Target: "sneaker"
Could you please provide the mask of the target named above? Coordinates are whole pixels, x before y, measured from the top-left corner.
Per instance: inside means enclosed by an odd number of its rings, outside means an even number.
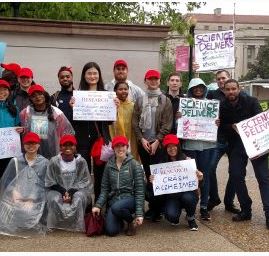
[[[209,211],[213,210],[213,208],[221,203],[221,200],[219,199],[215,201],[210,201],[209,199],[207,209]]]
[[[134,236],[136,233],[136,227],[135,223],[131,222],[133,223],[128,223],[128,227],[125,234],[128,236]]]
[[[192,219],[194,220],[188,221],[188,226],[189,224],[190,231],[198,231],[198,226],[195,220],[196,219]]]
[[[238,222],[242,221],[251,220],[252,216],[252,214],[250,213],[241,212],[232,217],[232,221]]]
[[[180,225],[179,221],[178,223],[174,223],[170,222],[171,225],[174,226],[179,226]]]
[[[237,207],[233,204],[229,205],[225,205],[225,210],[232,213],[237,214],[239,214],[241,212],[240,209],[236,208]]]
[[[204,220],[209,221],[211,218],[209,213],[207,209],[203,208],[201,208],[200,211],[200,215],[202,220]]]

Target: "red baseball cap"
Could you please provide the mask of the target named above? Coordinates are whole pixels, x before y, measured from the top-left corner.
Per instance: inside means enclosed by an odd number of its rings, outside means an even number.
[[[160,72],[156,70],[148,70],[145,75],[145,79],[149,79],[154,77],[155,78],[160,79]]]
[[[74,135],[68,134],[64,135],[63,135],[60,140],[60,145],[64,145],[65,143],[69,142],[75,145],[77,145],[77,141]]]
[[[31,142],[37,143],[39,144],[41,140],[40,139],[39,135],[33,132],[28,132],[23,138],[23,144],[25,144]]]
[[[125,60],[121,59],[117,60],[116,60],[114,64],[114,68],[117,66],[121,65],[126,67],[127,69],[128,67],[127,62]]]
[[[45,92],[45,90],[42,85],[36,84],[31,86],[30,87],[28,91],[28,95],[31,96],[34,92],[38,91],[41,92]]]
[[[1,63],[1,67],[5,69],[5,70],[12,71],[14,74],[15,72],[15,74],[17,77],[21,69],[21,66],[19,64],[15,63],[11,63],[7,64]]]
[[[162,141],[163,147],[166,147],[170,144],[178,145],[180,142],[176,135],[172,134],[167,134],[163,139],[163,143]]]
[[[4,87],[10,89],[10,85],[6,80],[0,79],[0,87]]]
[[[112,140],[112,148],[114,149],[115,146],[119,144],[122,144],[128,146],[128,139],[124,136],[115,136]]]
[[[18,77],[28,77],[33,78],[33,73],[31,69],[29,68],[21,68],[20,73],[19,71]]]

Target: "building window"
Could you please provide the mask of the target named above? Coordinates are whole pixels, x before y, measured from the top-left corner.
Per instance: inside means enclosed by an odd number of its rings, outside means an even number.
[[[233,30],[233,26],[230,26],[230,30]]]
[[[218,26],[218,31],[221,31],[222,30],[222,26]]]
[[[207,25],[205,25],[204,28],[205,30],[209,30],[209,26]]]
[[[259,30],[263,30],[263,27],[259,27]]]
[[[247,27],[247,29],[253,29],[251,27]]]
[[[252,62],[247,62],[247,68],[250,69],[251,68]]]

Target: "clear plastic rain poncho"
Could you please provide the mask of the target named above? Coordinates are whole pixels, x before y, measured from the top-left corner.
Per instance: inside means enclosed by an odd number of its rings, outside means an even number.
[[[0,234],[11,235],[23,237],[28,237],[37,234],[45,234],[46,230],[46,226],[44,225],[43,216],[46,202],[45,183],[45,175],[47,167],[49,161],[41,155],[38,155],[36,160],[30,168],[23,155],[17,158],[17,172],[16,169],[16,162],[14,158],[9,163],[1,180],[0,189]]]
[[[86,207],[91,201],[91,196],[93,193],[93,184],[90,177],[86,160],[79,155],[77,155],[67,168],[60,154],[51,159],[47,170],[45,182],[48,190],[47,198],[48,210],[47,227],[50,228],[62,229],[72,231],[85,231],[84,216]],[[78,191],[73,194],[72,203],[66,203],[63,202],[62,194],[56,190],[49,190],[53,185],[59,185],[67,191],[70,189],[75,189]]]

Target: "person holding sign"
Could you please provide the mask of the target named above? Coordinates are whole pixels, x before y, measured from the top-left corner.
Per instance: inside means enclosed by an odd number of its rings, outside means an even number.
[[[81,121],[73,121],[74,127],[76,134],[78,134],[77,138],[78,142],[77,147],[78,152],[85,158],[88,164],[89,171],[94,173],[94,188],[95,196],[97,199],[100,193],[102,177],[104,172],[105,162],[95,161],[91,164],[91,152],[94,145],[97,140],[102,137],[105,144],[108,145],[111,140],[109,129],[109,125],[113,122],[109,121],[94,121],[96,120],[88,121],[85,120]],[[84,91],[105,91],[102,76],[101,70],[98,64],[94,62],[90,62],[85,64],[82,70],[80,83],[79,90]],[[75,100],[73,97],[73,102],[70,103],[74,104],[74,100]],[[93,170],[91,169],[93,165]]]
[[[137,145],[135,135],[130,121],[132,118],[133,111],[134,107],[134,103],[130,100],[128,99],[129,89],[129,85],[125,82],[117,82],[115,85],[114,90],[120,102],[120,104],[117,111],[117,120],[109,127],[110,131],[110,134],[112,138],[118,135],[121,135],[127,137],[129,141],[130,145],[130,151],[136,160],[139,160],[139,157],[137,149]]]
[[[45,157],[49,159],[59,153],[59,141],[62,136],[66,134],[74,133],[73,127],[68,120],[61,110],[55,107],[50,104],[50,96],[41,85],[32,85],[28,91],[29,96],[31,105],[22,110],[20,114],[20,118],[22,126],[24,126],[25,130],[24,133],[31,131],[37,133],[41,138],[40,149],[40,153]]]
[[[189,191],[165,195],[165,218],[173,225],[178,225],[181,212],[183,208],[186,210],[189,227],[191,231],[198,231],[198,226],[195,220],[195,216],[196,206],[198,202],[199,198],[197,190]],[[173,134],[167,134],[164,138],[162,143],[165,151],[162,163],[165,163],[175,161],[185,160],[188,159],[181,149],[179,139]],[[203,174],[198,170],[196,172],[198,180],[203,180]],[[150,179],[152,183],[154,179],[154,175],[150,175]]]
[[[153,195],[152,185],[149,181],[150,171],[150,165],[159,163],[161,158],[161,149],[160,144],[164,136],[169,133],[172,127],[173,117],[173,111],[171,101],[160,91],[160,73],[156,70],[148,70],[145,74],[144,81],[147,88],[144,97],[138,99],[135,105],[132,120],[132,126],[134,130],[138,144],[138,149],[140,157],[147,179],[147,189],[149,193],[146,194]],[[149,201],[149,210],[144,217],[150,218],[153,221],[159,221],[161,217],[160,214],[161,210],[160,206],[162,202],[158,202],[158,197],[150,196],[146,199]]]
[[[221,202],[218,191],[218,187],[216,171],[217,171],[217,166],[222,156],[226,153],[227,155],[229,154],[228,150],[228,146],[224,136],[218,128],[217,141],[216,146],[213,150],[210,163],[211,167],[210,178],[210,187],[208,205],[208,210],[210,211],[216,206],[220,204]],[[225,100],[224,83],[230,78],[230,74],[227,70],[221,69],[216,72],[216,79],[218,86],[218,90],[209,90],[207,96],[208,99],[215,99],[221,102]],[[235,188],[232,184],[230,174],[226,186],[224,198],[225,210],[234,213],[238,213],[241,211],[234,205],[235,192]]]
[[[45,158],[37,153],[40,146],[40,138],[36,133],[30,132],[23,137],[22,142],[25,152],[25,154],[15,158],[11,159],[1,180],[0,187],[0,234],[27,237],[36,234],[45,234],[46,230],[45,225],[45,216],[44,211],[46,202],[45,177],[47,166],[49,161]]]
[[[18,126],[20,122],[19,117],[19,112],[15,105],[12,102],[9,97],[11,92],[10,89],[10,84],[6,81],[2,79],[0,79],[0,128],[13,127]],[[4,159],[0,159],[0,178],[1,178],[11,158],[2,158]]]
[[[204,182],[203,187],[202,185],[201,189],[200,212],[202,220],[210,220],[211,218],[207,208],[208,203],[209,189],[209,180],[210,166],[209,166],[212,150],[215,146],[215,142],[196,140],[186,139],[184,142],[182,147],[185,154],[192,158],[196,160],[197,168],[203,172]],[[188,87],[187,96],[193,98],[202,100],[206,98],[207,92],[207,88],[203,80],[199,78],[193,78],[190,82]]]
[[[112,147],[115,152],[115,156],[111,157],[105,167],[101,188],[101,193],[96,203],[92,209],[92,213],[95,215],[99,215],[103,206],[107,203],[108,206],[105,221],[106,234],[110,236],[114,236],[120,233],[121,230],[125,221],[129,225],[126,231],[126,235],[131,236],[135,235],[137,226],[142,225],[143,221],[144,203],[144,175],[140,164],[128,152],[128,139],[123,136],[115,136],[112,141]]]
[[[51,159],[48,166],[45,179],[45,184],[48,191],[47,196],[48,211],[47,222],[47,227],[50,228],[63,229],[73,231],[85,231],[84,216],[85,210],[87,206],[91,201],[91,196],[93,192],[93,185],[85,159],[78,154],[76,154],[76,148],[77,142],[75,136],[70,134],[66,134],[60,138],[60,145],[61,153]]]
[[[240,94],[240,88],[238,82],[232,78],[226,81],[224,86],[226,99],[221,103],[220,114],[220,128],[228,142],[229,158],[229,165],[231,178],[232,182],[235,187],[237,196],[241,207],[241,212],[235,215],[232,220],[236,222],[250,220],[252,217],[252,212],[251,208],[252,202],[248,192],[245,180],[246,172],[246,168],[248,161],[248,157],[241,138],[237,130],[236,124],[243,120],[250,118],[262,112],[262,110],[257,99],[246,94]],[[263,207],[265,214],[267,230],[269,227],[269,182],[268,159],[268,154],[266,154],[251,160],[257,181],[258,181]]]

